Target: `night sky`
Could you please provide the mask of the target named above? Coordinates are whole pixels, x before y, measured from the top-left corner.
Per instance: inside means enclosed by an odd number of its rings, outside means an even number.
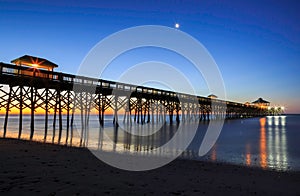
[[[224,80],[228,100],[242,102],[253,101],[260,97],[270,101],[272,105],[284,105],[287,113],[300,113],[300,76],[300,1],[266,1],[262,0],[256,1],[173,1],[169,0],[159,1],[101,1],[95,0],[79,1],[55,0],[51,1],[37,0],[27,1],[9,0],[5,1],[0,0],[0,50],[0,61],[7,63],[16,58],[25,54],[47,58],[59,65],[58,71],[75,74],[84,58],[95,44],[107,36],[123,29],[141,25],[161,25],[174,28],[175,23],[180,23],[180,30],[189,34],[203,44],[215,60],[220,70]],[[164,61],[184,69],[185,63],[172,56],[174,54],[156,55],[161,53],[150,48],[125,54],[114,62],[115,71],[108,70],[105,79],[117,80],[118,71],[128,67],[133,64],[150,59]],[[199,84],[199,94],[206,97],[209,93],[202,83],[193,78],[194,82]]]

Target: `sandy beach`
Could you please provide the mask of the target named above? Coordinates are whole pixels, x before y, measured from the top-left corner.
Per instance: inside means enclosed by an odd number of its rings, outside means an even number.
[[[222,163],[216,163],[182,160],[176,160],[165,166],[154,170],[141,172],[132,172],[120,170],[112,167],[100,161],[90,153],[87,149],[26,141],[22,141],[14,139],[0,139],[0,191],[1,195],[105,195],[197,195],[288,195],[300,195],[300,172],[283,172],[264,170],[257,168],[250,168],[243,166],[230,165]]]

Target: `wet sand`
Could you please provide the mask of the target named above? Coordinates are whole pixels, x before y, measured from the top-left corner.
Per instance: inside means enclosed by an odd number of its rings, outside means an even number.
[[[105,195],[210,195],[300,195],[300,172],[283,172],[264,170],[257,168],[251,168],[221,163],[215,163],[184,160],[176,160],[165,166],[154,170],[141,172],[132,172],[116,169],[100,161],[90,153],[87,149],[62,146],[10,139],[0,139],[0,195]]]

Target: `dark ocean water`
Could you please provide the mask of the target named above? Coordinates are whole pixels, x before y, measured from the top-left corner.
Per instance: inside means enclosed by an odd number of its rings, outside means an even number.
[[[226,121],[224,125],[221,133],[216,143],[209,153],[204,157],[214,161],[221,161],[238,164],[242,164],[250,166],[257,166],[262,168],[266,168],[280,170],[300,170],[300,115],[286,115],[284,116],[270,116],[258,118],[231,120]]]
[[[208,122],[200,123],[198,130],[191,143],[181,156],[183,158],[201,160],[218,161],[277,170],[295,170],[300,171],[300,115],[283,115],[281,116],[269,116],[265,117],[244,119],[226,120],[217,141],[206,155],[199,157],[198,152],[199,148],[208,125]],[[108,114],[105,118],[105,128],[100,128],[97,116],[90,116],[88,131],[83,133],[83,143],[90,148],[100,148],[105,151],[130,152],[142,151],[148,152],[161,146],[170,140],[175,134],[178,128],[176,124],[171,125],[162,123],[163,122],[129,127],[131,135],[124,131],[126,125],[122,125],[123,120],[120,120],[120,128],[115,128],[112,123],[113,117]],[[34,140],[42,141],[45,133],[45,123],[43,115],[35,115],[35,127]],[[16,138],[18,134],[19,124],[19,116],[10,115],[9,119],[7,136]],[[80,145],[81,127],[81,119],[77,116],[74,121],[72,145],[76,146]],[[54,134],[54,143],[58,143],[58,119],[56,120],[55,133],[53,131],[53,118],[49,116],[47,138],[47,142],[51,142]],[[30,131],[30,116],[24,116],[21,138],[28,139]],[[61,140],[61,145],[66,143],[66,117],[63,116],[63,128]],[[3,131],[4,115],[0,116],[0,124],[1,126],[0,133],[2,137]],[[70,146],[70,131],[67,143]],[[169,153],[178,150],[175,146]],[[182,142],[181,139],[177,139],[177,143]],[[137,136],[133,134],[144,135],[142,136]],[[119,119],[123,119],[121,115]]]

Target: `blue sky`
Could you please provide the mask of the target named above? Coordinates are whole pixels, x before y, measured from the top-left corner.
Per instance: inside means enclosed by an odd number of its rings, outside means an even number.
[[[0,0],[0,24],[1,28],[0,47],[0,61],[6,62],[25,54],[47,58],[59,65],[58,71],[76,74],[80,64],[91,48],[105,37],[122,29],[140,25],[161,25],[173,27],[176,22],[180,23],[180,29],[194,37],[206,47],[218,65],[224,80],[228,99],[240,102],[253,101],[259,97],[263,97],[275,105],[284,105],[289,113],[300,113],[300,93],[299,89],[300,79],[299,75],[300,71],[300,1],[193,1],[189,0],[185,1],[172,0],[158,1],[98,1],[94,0],[80,1],[53,1],[49,2],[41,0],[22,1],[14,0],[6,1]],[[184,69],[184,60],[168,60],[165,56],[153,55],[159,53],[150,49],[138,51],[131,58],[139,56],[138,60],[130,59],[128,55],[117,60],[115,66],[124,69],[120,63],[125,61],[128,65],[145,60],[161,60],[173,64]],[[200,93],[205,97],[208,93],[199,78]],[[113,72],[107,72],[107,79],[113,79],[117,77]],[[198,79],[194,79],[196,84]]]

